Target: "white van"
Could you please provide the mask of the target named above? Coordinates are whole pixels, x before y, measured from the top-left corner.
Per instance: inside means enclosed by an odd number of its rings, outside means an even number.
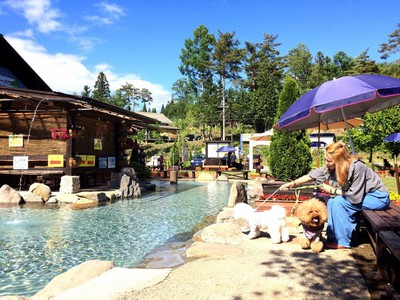
[[[319,148],[324,148],[328,145],[334,142],[336,142],[336,137],[334,133],[325,132],[319,134]],[[311,142],[311,148],[318,148],[318,133],[313,133],[308,135]]]

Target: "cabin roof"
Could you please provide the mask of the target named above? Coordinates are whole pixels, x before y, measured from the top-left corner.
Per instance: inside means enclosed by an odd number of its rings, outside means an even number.
[[[0,47],[1,51],[0,60],[0,66],[7,70],[19,80],[20,82],[18,86],[21,87],[25,87],[29,89],[43,91],[51,91],[51,89],[44,81],[29,65],[19,54],[8,42],[3,36],[4,35],[0,34]]]
[[[133,127],[137,129],[146,128],[152,129],[158,121],[156,120],[124,109],[92,98],[66,94],[65,93],[48,91],[42,91],[14,88],[0,86],[0,112],[12,111],[6,104],[8,102],[28,102],[32,104],[32,106],[42,110],[53,110],[57,109],[66,110],[82,111],[94,117],[98,117],[101,115],[106,115],[110,118],[125,120],[131,123]]]

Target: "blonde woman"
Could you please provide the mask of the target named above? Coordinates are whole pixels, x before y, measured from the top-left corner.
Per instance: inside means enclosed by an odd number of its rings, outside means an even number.
[[[301,177],[291,182],[285,183],[280,188],[284,190],[312,180],[322,183],[322,189],[333,196],[327,203],[328,211],[327,242],[325,247],[332,249],[345,249],[351,247],[351,238],[357,222],[356,216],[358,212],[365,209],[378,210],[384,210],[389,207],[390,201],[388,191],[378,175],[355,156],[350,154],[343,142],[337,142],[327,146],[325,150],[325,157],[326,163],[324,167],[312,171],[307,175]]]

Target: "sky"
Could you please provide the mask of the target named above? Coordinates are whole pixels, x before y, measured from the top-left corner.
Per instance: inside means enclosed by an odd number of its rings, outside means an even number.
[[[179,71],[180,55],[186,39],[193,39],[193,31],[202,24],[218,39],[218,32],[229,33],[235,32],[235,36],[241,43],[248,42],[255,43],[262,42],[264,34],[278,35],[277,42],[282,44],[277,48],[283,56],[300,44],[306,45],[313,56],[319,51],[332,58],[339,50],[355,58],[368,49],[369,58],[382,63],[378,51],[381,43],[385,43],[400,21],[400,0],[273,0],[119,0],[101,1],[81,0],[0,0],[0,33],[53,90],[71,94],[80,94],[85,84],[92,88],[100,71],[106,74],[112,92],[128,82],[139,88],[148,88],[152,93],[154,102],[146,107],[159,109],[171,99],[173,82],[183,77]],[[398,52],[386,61],[391,62],[400,58]]]

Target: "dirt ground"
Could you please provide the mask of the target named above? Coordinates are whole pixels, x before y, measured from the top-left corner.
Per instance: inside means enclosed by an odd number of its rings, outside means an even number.
[[[360,270],[361,275],[363,276],[371,296],[371,299],[374,300],[380,299],[381,300],[386,299],[385,288],[386,284],[379,273],[377,269],[376,262],[376,257],[372,248],[369,242],[369,238],[365,230],[361,230],[358,236],[358,241],[356,246],[352,248],[353,256]]]

